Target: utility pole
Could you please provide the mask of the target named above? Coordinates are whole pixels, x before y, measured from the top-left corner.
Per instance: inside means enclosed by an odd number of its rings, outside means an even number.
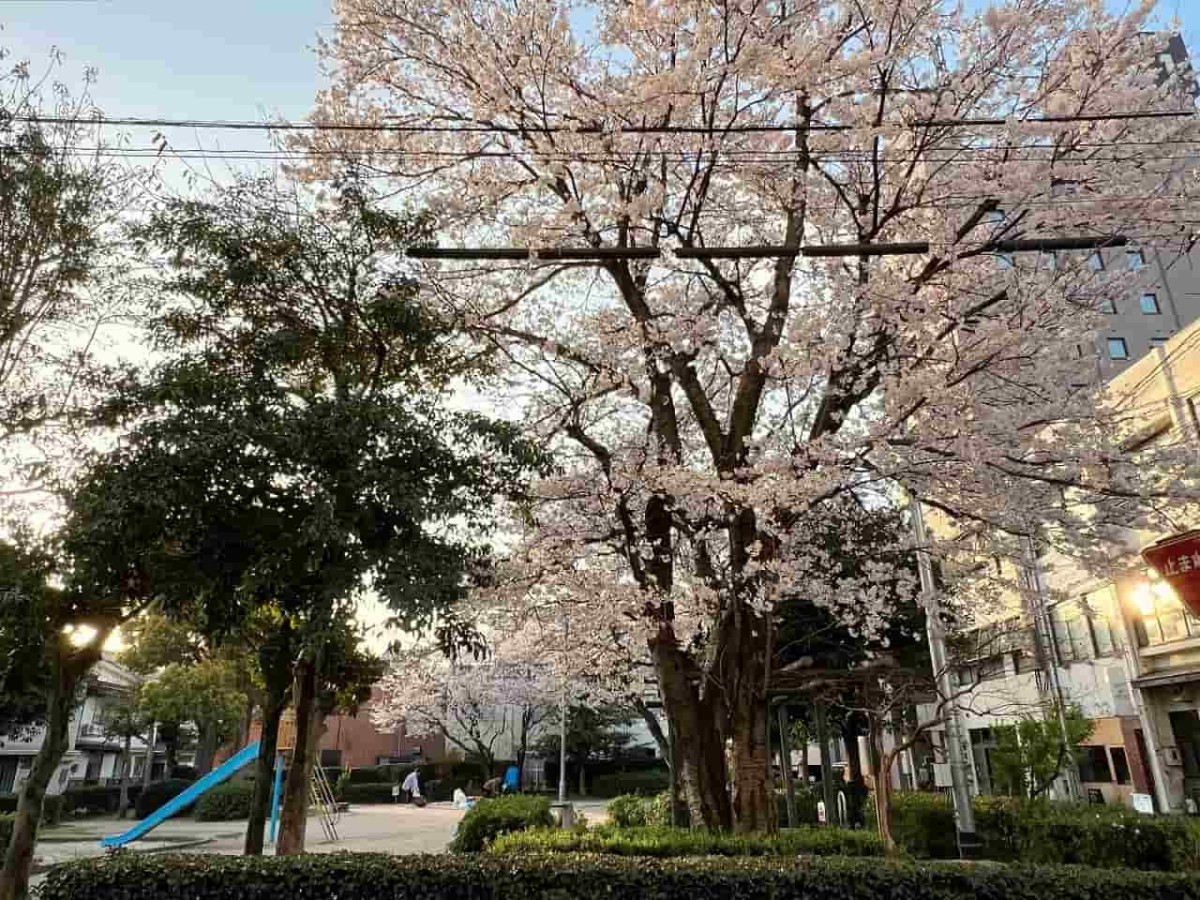
[[[1066,717],[1066,704],[1056,655],[1053,650],[1053,632],[1045,600],[1045,589],[1033,539],[1025,535],[1021,540],[1024,558],[1024,572],[1029,608],[1033,629],[1035,657],[1039,670],[1048,676],[1048,684],[1043,684],[1043,689],[1054,709],[1060,730],[1061,748],[1067,763],[1064,774],[1069,799],[1080,800],[1082,796],[1077,765],[1072,753]]]
[[[939,599],[928,549],[928,540],[920,502],[914,497],[910,502],[917,553],[922,603],[925,612],[932,667],[941,700],[947,707],[945,734],[946,752],[950,770],[960,858],[971,859],[978,856],[980,845],[976,830],[967,773],[961,716],[954,695],[954,687],[946,657],[945,638]]]

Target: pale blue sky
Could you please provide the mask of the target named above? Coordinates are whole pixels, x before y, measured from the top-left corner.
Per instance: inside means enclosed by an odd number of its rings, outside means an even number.
[[[99,81],[92,90],[95,100],[108,116],[250,119],[276,115],[291,119],[304,117],[320,82],[314,48],[316,34],[332,26],[330,0],[0,0],[0,45],[36,63],[44,61],[50,48],[57,45],[67,56],[67,83],[77,83],[82,65],[92,65],[99,69]],[[202,134],[174,131],[168,136],[176,150],[191,147],[253,149],[265,147],[265,137],[251,133],[206,132]],[[1164,20],[1176,15],[1184,19],[1185,34],[1193,51],[1200,51],[1200,0],[1160,0]],[[148,146],[150,133],[134,131],[129,135],[135,145]],[[1110,0],[1110,6],[1118,10],[1136,0]]]

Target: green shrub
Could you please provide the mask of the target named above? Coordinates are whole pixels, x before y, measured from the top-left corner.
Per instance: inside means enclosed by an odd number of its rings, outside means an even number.
[[[637,795],[623,795],[612,799],[606,806],[610,822],[617,827],[624,828],[643,826],[648,824],[647,820],[649,811],[648,806],[648,801]]]
[[[66,808],[66,801],[65,796],[61,795],[48,795],[44,797],[41,821],[43,826],[60,824]],[[0,796],[0,815],[15,813],[19,800],[19,795],[14,794]],[[4,846],[1,841],[0,846]]]
[[[349,782],[340,786],[340,790],[336,795],[338,799],[351,803],[364,804],[378,804],[395,802],[392,792],[395,785],[393,782],[378,782],[362,783]]]
[[[0,813],[0,846],[7,847],[9,840],[10,840],[15,820],[15,814],[9,813]]]
[[[178,779],[170,779],[152,783],[142,790],[135,803],[135,813],[138,819],[144,818],[187,789],[194,782]],[[176,813],[176,817],[190,814],[192,808],[186,807]]]
[[[783,830],[778,836],[723,834],[660,826],[632,827],[601,826],[584,833],[554,829],[542,829],[505,834],[497,837],[490,847],[493,853],[506,854],[583,852],[587,853],[666,858],[689,856],[882,856],[886,852],[883,844],[875,834],[845,829],[809,827]]]
[[[224,821],[248,818],[254,792],[253,783],[229,782],[217,786],[209,790],[198,799],[195,805],[195,818],[199,821]]]
[[[627,794],[635,794],[651,796],[670,789],[670,774],[664,769],[650,769],[648,770],[621,772],[595,775],[590,781],[590,795],[599,798],[613,798]]]
[[[85,785],[67,789],[62,795],[62,813],[70,812],[74,815],[97,815],[114,814],[119,810],[120,794],[120,786]],[[128,788],[129,803],[135,805],[142,791],[142,784],[131,784]]]
[[[547,797],[527,795],[511,796],[480,800],[460,820],[456,834],[450,846],[451,851],[458,853],[469,853],[482,851],[491,840],[502,833],[542,827],[547,828],[554,824]]]
[[[1191,822],[1179,816],[1145,816],[1123,807],[1022,800],[1000,797],[977,797],[972,804],[984,859],[1030,863],[1061,863],[1163,870],[1197,868],[1196,837]],[[899,846],[915,857],[950,859],[958,856],[952,800],[947,794],[900,792],[893,799],[893,835]]]
[[[439,900],[587,900],[769,900],[1078,900],[1189,900],[1200,897],[1200,879],[1196,875],[1062,867],[1019,868],[827,857],[799,861],[782,858],[733,859],[699,858],[665,860],[576,855],[518,856],[389,855],[343,853],[272,857],[119,853],[58,866],[49,870],[38,900],[162,900],[164,895],[189,900],[223,900],[230,897],[252,897],[258,900],[335,897],[345,900],[378,900],[382,898]]]

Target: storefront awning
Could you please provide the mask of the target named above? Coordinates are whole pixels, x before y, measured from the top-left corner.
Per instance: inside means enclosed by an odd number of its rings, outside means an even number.
[[[1200,682],[1200,668],[1193,668],[1188,670],[1150,674],[1134,680],[1133,685],[1142,689],[1181,684],[1191,682]]]

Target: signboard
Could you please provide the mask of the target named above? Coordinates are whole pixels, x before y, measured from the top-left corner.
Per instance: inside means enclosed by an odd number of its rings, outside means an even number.
[[[1152,796],[1150,794],[1138,793],[1133,793],[1131,799],[1134,810],[1140,813],[1150,815],[1154,814],[1154,805]]]
[[[1200,616],[1200,530],[1192,530],[1155,543],[1142,550],[1142,557],[1167,583],[1185,606],[1195,615]]]

